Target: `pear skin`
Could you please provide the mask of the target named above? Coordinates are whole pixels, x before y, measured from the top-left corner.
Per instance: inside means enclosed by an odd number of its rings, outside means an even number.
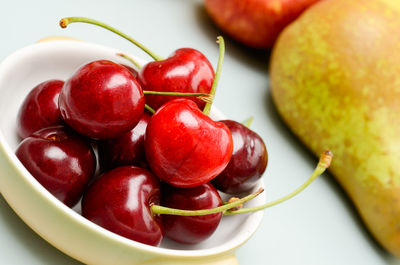
[[[351,198],[368,229],[381,245],[394,255],[400,258],[400,0],[326,0],[316,4],[305,12],[282,32],[272,52],[270,68],[270,81],[272,96],[277,109],[283,120],[299,139],[317,156],[325,149],[331,149],[335,156],[330,171]]]

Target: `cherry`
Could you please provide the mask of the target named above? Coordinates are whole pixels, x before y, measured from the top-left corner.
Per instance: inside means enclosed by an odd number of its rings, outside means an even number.
[[[159,180],[149,171],[138,167],[130,166],[123,166],[112,170],[105,173],[90,186],[84,195],[82,201],[82,215],[91,221],[108,230],[125,237],[145,244],[157,246],[161,242],[163,235],[160,218],[150,211],[150,204],[159,204],[160,196]]]
[[[99,60],[87,64],[78,69],[66,82],[60,93],[59,100],[59,105],[62,117],[66,123],[78,132],[86,136],[96,139],[107,139],[117,137],[132,129],[138,122],[144,110],[144,96],[141,87],[132,74],[124,66],[105,60]]]
[[[22,141],[16,149],[16,155],[29,172],[52,194],[69,207],[73,207],[79,200],[90,178],[94,175],[96,164],[95,156],[91,147],[83,138],[64,126],[54,126],[37,131]]]
[[[198,107],[193,101],[185,99],[175,99],[164,104],[152,117],[147,127],[145,141],[145,149],[147,160],[152,171],[161,179],[171,185],[179,187],[194,187],[208,182],[222,172],[231,158],[233,146],[231,134],[227,126],[222,123],[211,120],[208,116],[202,113]]]
[[[259,135],[242,124],[231,120],[223,120],[219,122],[223,122],[231,131],[233,140],[233,152],[232,157],[229,163],[222,173],[212,180],[212,184],[218,189],[226,193],[235,194],[239,194],[247,191],[253,188],[266,169],[268,158],[267,150],[264,142]]]
[[[214,77],[214,71],[208,59],[200,52],[194,49],[188,48],[182,48],[177,50],[164,60],[151,62],[143,66],[139,71],[138,80],[144,90],[165,91],[163,92],[172,91],[194,93],[208,93],[210,92]],[[146,95],[146,103],[155,109],[157,109],[167,102],[177,97],[165,97],[154,95]],[[196,102],[200,109],[204,109],[205,103],[197,99],[193,98],[191,99]]]
[[[143,167],[147,167],[147,163],[145,154],[144,143],[145,134],[147,126],[151,117],[147,112],[144,112],[141,118],[136,126],[131,130],[121,136],[117,138],[100,141],[98,144],[99,157],[100,163],[100,167],[103,169],[109,169],[125,165],[134,165]]]
[[[165,235],[171,239],[180,243],[193,244],[203,241],[211,236],[219,225],[222,216],[222,212],[199,216],[189,216],[167,215],[169,214],[162,215],[162,222]],[[207,183],[202,185],[191,188],[177,188],[166,184],[162,186],[162,190],[161,205],[166,207],[190,210],[208,209],[218,207],[222,205],[222,201],[217,191],[210,183]]]
[[[87,23],[102,27],[119,35],[133,43],[147,53],[157,61],[146,64],[139,72],[138,80],[144,90],[166,92],[199,93],[209,93],[214,79],[214,71],[208,59],[200,51],[190,48],[182,48],[175,51],[166,59],[160,57],[143,45],[127,35],[114,28],[99,21],[87,18],[79,17],[68,17],[60,20],[60,25],[63,29],[69,24],[79,22]],[[168,101],[178,97],[164,97],[156,95],[146,95],[146,102],[151,108],[156,109]],[[191,98],[198,105],[200,109],[204,109],[204,102],[195,98]],[[119,55],[132,61],[130,58],[120,53]],[[139,65],[133,61],[138,67]]]
[[[40,129],[56,125],[62,125],[62,120],[58,105],[58,99],[62,86],[63,88],[64,81],[58,80],[49,80],[39,84],[31,90],[24,100],[19,110],[17,118],[17,132],[20,138],[23,139]]]

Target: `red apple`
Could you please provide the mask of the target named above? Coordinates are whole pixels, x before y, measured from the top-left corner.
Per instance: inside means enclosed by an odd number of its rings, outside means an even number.
[[[207,11],[213,20],[222,30],[235,39],[244,44],[256,48],[271,48],[281,31],[289,24],[293,21],[307,8],[320,0],[228,0],[204,0],[205,6]]]

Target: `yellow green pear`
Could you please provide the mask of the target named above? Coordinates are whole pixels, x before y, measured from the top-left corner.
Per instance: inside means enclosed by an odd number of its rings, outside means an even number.
[[[297,20],[285,29],[278,39],[272,53],[270,68],[270,76],[272,97],[280,115],[288,126],[311,151],[318,155],[325,149],[331,149],[335,156],[330,171],[348,194],[355,205],[367,227],[380,244],[394,255],[400,258],[400,0],[326,0],[318,3],[309,9]]]

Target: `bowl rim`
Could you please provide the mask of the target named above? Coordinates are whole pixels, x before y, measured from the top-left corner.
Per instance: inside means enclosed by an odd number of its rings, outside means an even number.
[[[148,245],[128,239],[105,229],[94,223],[88,220],[78,213],[65,205],[44,188],[26,169],[16,156],[10,145],[6,140],[0,128],[0,155],[3,154],[8,161],[19,174],[21,178],[33,188],[44,199],[51,203],[54,207],[62,213],[63,217],[71,221],[80,223],[86,229],[88,229],[95,233],[100,233],[101,236],[123,244],[130,248],[134,248],[147,253],[172,257],[209,257],[226,253],[241,246],[250,239],[260,225],[265,211],[259,211],[252,214],[254,229],[248,233],[239,240],[230,241],[219,246],[204,249],[194,250],[187,250],[171,249]],[[93,49],[115,54],[122,51],[95,43],[70,40],[53,40],[48,42],[41,42],[28,45],[14,52],[10,55],[0,62],[0,85],[5,77],[2,73],[9,70],[13,65],[27,56],[31,55],[35,55],[38,51],[42,52],[49,49],[61,50],[72,45],[84,49]],[[20,217],[28,226],[53,246],[65,253],[68,253],[51,242],[37,230],[29,225],[28,221]],[[214,106],[212,106],[212,115],[222,118],[226,116]],[[0,192],[13,210],[20,216],[1,188],[0,186]],[[128,53],[124,53],[144,64],[146,61]],[[265,187],[261,177],[258,186]],[[265,192],[259,195],[265,202]],[[128,61],[127,64],[131,65]]]

